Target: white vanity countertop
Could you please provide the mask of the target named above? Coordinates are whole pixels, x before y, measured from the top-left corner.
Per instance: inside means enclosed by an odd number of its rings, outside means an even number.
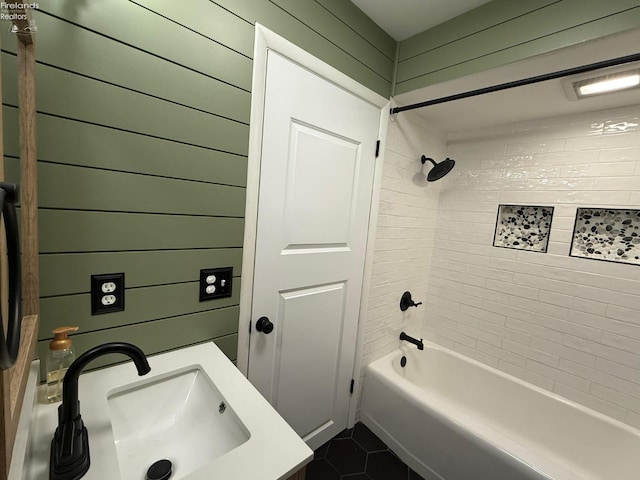
[[[184,477],[190,480],[208,480],[214,478],[229,480],[263,479],[268,480],[287,479],[312,459],[313,452],[219,349],[213,342],[148,357],[152,372],[140,378],[132,361],[119,365],[81,375],[79,383],[80,412],[89,434],[91,465],[83,480],[112,480],[121,478],[107,400],[110,392],[125,385],[149,380],[180,368],[194,366],[201,368],[208,376],[249,432],[250,438],[240,445]],[[60,403],[51,404],[43,403],[46,387],[38,387],[39,398],[34,407],[29,445],[22,478],[26,480],[48,480],[50,446],[57,423],[57,409]]]

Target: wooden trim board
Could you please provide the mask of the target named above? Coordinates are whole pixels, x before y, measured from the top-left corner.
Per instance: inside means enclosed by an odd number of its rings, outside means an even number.
[[[39,312],[38,226],[37,221],[37,176],[35,118],[36,113],[35,100],[35,43],[32,35],[17,35],[17,48],[19,99],[20,155],[21,181],[20,190],[22,271],[23,285],[23,315],[21,331],[21,347],[15,364],[9,369],[1,372],[0,381],[0,417],[2,421],[0,432],[0,480],[4,480],[8,477],[10,464],[31,363],[34,356],[38,328]],[[3,145],[0,140],[0,158],[3,154]],[[7,290],[6,282],[2,281],[2,290]],[[7,297],[3,292],[2,299]]]
[[[287,479],[288,480],[305,480],[306,476],[306,467],[302,467],[302,469],[301,469]]]
[[[21,230],[22,269],[23,297],[23,315],[39,315],[39,278],[38,257],[37,166],[36,148],[35,59],[35,42],[26,44],[21,41],[25,36],[19,36],[18,43],[19,123],[20,127],[20,180]]]

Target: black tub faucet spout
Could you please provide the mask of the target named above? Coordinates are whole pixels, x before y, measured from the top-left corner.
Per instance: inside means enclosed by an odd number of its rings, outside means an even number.
[[[415,345],[416,345],[419,350],[424,350],[424,348],[423,339],[418,340],[408,335],[404,332],[401,332],[399,339],[402,340],[406,341]]]
[[[78,386],[79,376],[87,364],[96,358],[110,353],[120,353],[129,356],[133,361],[140,376],[146,375],[151,370],[145,355],[139,347],[128,343],[112,342],[96,346],[79,356],[69,367],[63,380],[62,404],[58,407],[58,425],[51,445],[50,468],[49,480],[78,480],[88,471],[90,464],[88,433],[81,417],[78,396]]]

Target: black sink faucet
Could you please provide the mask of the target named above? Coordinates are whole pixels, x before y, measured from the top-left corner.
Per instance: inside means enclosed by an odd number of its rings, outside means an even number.
[[[58,408],[58,423],[51,446],[50,467],[50,480],[78,480],[88,471],[90,464],[88,434],[81,417],[78,396],[78,381],[81,373],[87,364],[96,358],[110,353],[120,353],[129,356],[133,361],[140,376],[146,375],[151,370],[145,355],[139,347],[128,343],[112,342],[96,346],[79,356],[69,367],[64,377],[63,382],[62,404]]]
[[[416,345],[419,350],[424,350],[424,346],[423,341],[422,339],[418,340],[408,335],[404,332],[401,332],[399,339],[402,340],[406,341],[415,345]]]

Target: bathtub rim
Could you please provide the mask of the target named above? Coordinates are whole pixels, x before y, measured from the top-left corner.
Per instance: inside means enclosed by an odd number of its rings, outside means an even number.
[[[487,423],[476,420],[470,413],[448,408],[443,397],[425,390],[396,372],[391,362],[386,362],[384,367],[378,369],[375,381],[380,385],[393,385],[401,391],[400,396],[410,402],[419,404],[442,423],[447,423],[450,429],[482,449],[489,445],[498,452],[500,457],[513,468],[524,471],[531,471],[537,474],[536,480],[554,480],[559,473],[567,480],[597,480],[575,465],[570,469],[563,463],[516,442],[506,434]],[[394,450],[401,459],[416,472],[424,476],[429,474],[435,480],[446,480],[406,447],[373,416],[368,413],[364,401],[360,420]],[[388,358],[396,355],[396,360],[400,358],[397,350],[384,356]],[[406,349],[400,349],[402,354],[406,354]],[[427,395],[420,395],[421,391]],[[441,348],[448,351],[446,347]]]
[[[543,395],[557,400],[569,406],[577,409],[587,414],[591,415],[626,431],[640,438],[640,428],[635,427],[570,399],[521,379],[513,375],[469,357],[443,346],[427,340],[423,340],[425,350],[429,349],[442,351],[455,357],[499,376]],[[398,362],[403,355],[420,355],[422,352],[414,348],[402,345],[397,349],[389,353],[382,357],[371,362],[366,367],[367,371],[374,368],[380,371],[385,371],[394,375],[401,381],[420,389],[420,387],[399,374],[394,367],[393,362],[397,358]]]

